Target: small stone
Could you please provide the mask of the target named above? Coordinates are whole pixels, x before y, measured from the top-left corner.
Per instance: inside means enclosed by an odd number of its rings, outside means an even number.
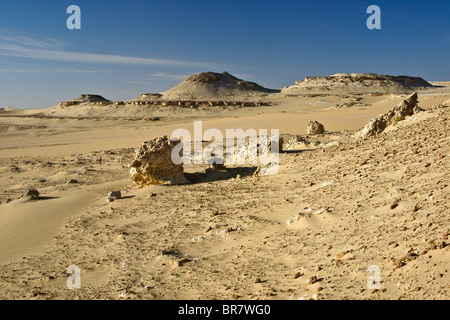
[[[447,243],[446,245],[446,242],[442,241],[444,242],[441,242],[438,246],[439,249],[441,249],[445,247],[446,247]]]
[[[256,278],[255,283],[261,283],[262,282],[260,278]]]
[[[346,255],[349,251],[347,250],[342,252],[341,252],[336,255],[335,257],[336,259],[340,259]]]
[[[39,192],[35,189],[30,189],[26,192],[25,196],[31,198],[31,200],[38,200],[40,199]]]
[[[224,164],[222,162],[222,164],[214,162],[210,164],[209,163],[209,168],[215,170],[213,171],[221,170],[225,170],[226,168]]]
[[[294,279],[296,279],[302,276],[304,274],[300,272],[298,272],[294,275]]]
[[[79,182],[75,179],[71,179],[67,181],[67,184],[75,184]]]
[[[121,196],[121,192],[119,191],[111,191],[109,195],[107,200],[109,201],[107,202],[112,202],[114,201],[122,198]]]
[[[316,277],[318,276],[313,275],[315,276],[310,277],[307,281],[307,283],[312,284],[313,284],[319,281],[320,280]]]

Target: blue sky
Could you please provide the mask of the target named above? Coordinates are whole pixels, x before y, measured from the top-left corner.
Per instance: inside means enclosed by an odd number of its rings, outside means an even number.
[[[420,76],[430,81],[450,80],[450,38],[449,29],[450,4],[449,0],[419,1],[364,1],[310,1],[194,0],[185,1],[115,0],[102,1],[94,0],[59,0],[37,1],[14,0],[0,2],[0,107],[45,108],[76,97],[83,93],[99,94],[111,100],[122,100],[134,98],[143,93],[160,92],[169,89],[190,75],[203,71],[228,72],[236,76],[272,88],[281,88],[307,76],[327,75],[342,72],[371,72],[383,74]],[[81,30],[70,30],[66,27],[67,9],[71,4],[81,7]],[[370,15],[365,11],[373,3],[381,8],[381,30],[369,30],[365,24]]]

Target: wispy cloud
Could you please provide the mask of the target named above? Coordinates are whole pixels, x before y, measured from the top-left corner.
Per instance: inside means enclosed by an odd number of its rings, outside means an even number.
[[[248,74],[237,73],[232,75],[234,75],[234,76],[243,80],[250,80],[256,78],[252,75]]]
[[[149,74],[148,79],[166,80],[173,81],[182,81],[189,77],[191,75],[181,74],[172,74],[161,72],[157,73]]]
[[[32,48],[49,49],[61,49],[65,46],[67,46],[67,43],[57,39],[46,37],[40,36],[40,39],[26,35],[14,35],[1,33],[0,36],[1,41],[7,44],[12,44],[24,47]]]
[[[56,61],[60,61],[80,63],[109,64],[122,64],[137,65],[160,66],[183,67],[209,67],[213,64],[204,63],[195,61],[181,60],[157,59],[153,58],[106,54],[69,51],[63,49],[68,45],[60,40],[48,38],[38,38],[27,36],[22,36],[0,35],[0,55],[4,56]]]
[[[47,73],[48,71],[49,70],[39,69],[27,69],[9,68],[0,68],[0,73],[5,73],[22,74],[41,73]]]
[[[69,69],[36,69],[16,68],[0,68],[0,73],[22,74],[33,74],[50,73],[54,72],[69,73],[106,73],[110,71],[102,70],[91,70]]]
[[[55,69],[54,71],[58,72],[69,73],[107,73],[110,71],[104,70],[95,70],[71,69]]]

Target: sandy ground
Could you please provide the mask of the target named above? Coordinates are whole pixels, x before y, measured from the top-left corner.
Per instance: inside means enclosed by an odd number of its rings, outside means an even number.
[[[419,106],[428,110],[399,123],[376,138],[361,140],[351,136],[372,118],[385,112],[404,99],[406,95],[374,95],[342,96],[338,92],[325,95],[286,97],[281,94],[265,97],[274,103],[264,107],[191,110],[175,109],[154,111],[161,121],[149,121],[131,117],[145,111],[120,110],[112,114],[100,108],[88,117],[65,113],[58,109],[54,116],[35,116],[43,110],[1,110],[0,118],[0,299],[417,299],[448,299],[450,293],[449,266],[449,189],[448,185],[450,137],[448,131],[449,108],[431,108],[450,98],[450,83],[439,83],[440,87],[419,92]],[[227,170],[210,172],[202,165],[185,167],[186,175],[193,183],[188,185],[136,188],[130,179],[128,165],[141,142],[167,134],[178,128],[193,130],[193,120],[203,120],[203,129],[254,128],[280,129],[282,136],[305,135],[308,120],[316,120],[324,124],[327,133],[314,138],[317,144],[303,145],[280,154],[280,172],[272,176],[254,176],[255,166],[230,166]],[[75,265],[81,269],[81,290],[69,290],[67,267]],[[20,197],[30,188],[38,189],[42,198],[36,202]],[[108,203],[106,197],[112,190],[121,190],[123,199]],[[368,272],[368,267],[379,272],[379,281],[371,282],[376,275]]]

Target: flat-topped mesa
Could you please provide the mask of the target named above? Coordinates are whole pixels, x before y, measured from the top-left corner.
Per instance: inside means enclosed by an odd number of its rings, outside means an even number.
[[[59,103],[59,106],[71,106],[85,103],[89,104],[106,105],[111,103],[111,101],[106,99],[103,97],[99,95],[91,94],[81,94],[81,96],[77,98],[67,101]]]
[[[352,82],[357,81],[391,81],[403,84],[403,85],[407,86],[428,87],[432,86],[430,83],[419,77],[406,76],[402,75],[398,76],[387,75],[383,75],[371,73],[340,73],[329,76],[329,79],[341,81],[348,81]]]
[[[417,88],[422,88],[433,87],[430,83],[419,77],[383,75],[371,73],[339,73],[329,76],[321,76],[307,77],[302,81],[297,81],[294,85],[286,87],[281,91],[288,92],[298,91],[298,92],[315,90],[320,91],[329,90],[335,88],[349,91],[362,92],[386,92],[390,93],[395,92],[404,92],[413,90]]]
[[[81,94],[80,98],[82,99],[91,100],[99,100],[104,101],[107,100],[103,97],[99,95],[93,94]]]

